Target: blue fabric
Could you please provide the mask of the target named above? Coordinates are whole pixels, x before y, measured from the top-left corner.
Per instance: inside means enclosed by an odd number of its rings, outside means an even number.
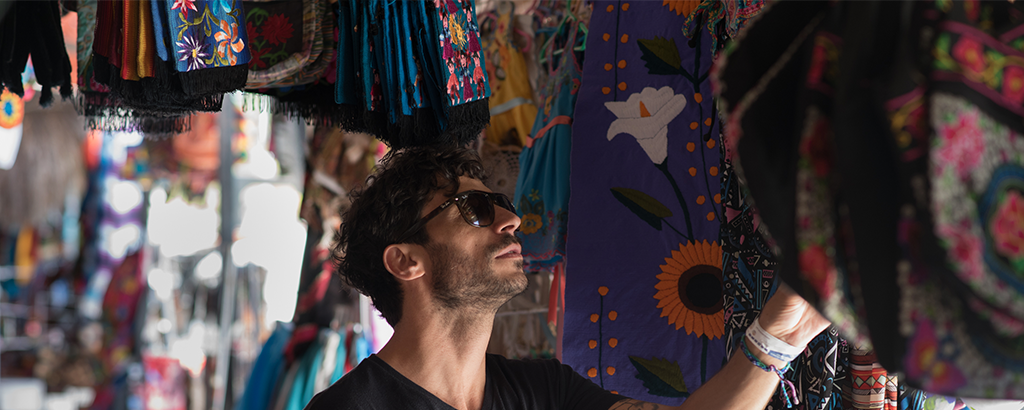
[[[176,61],[176,70],[181,73],[207,68],[238,66],[247,66],[251,58],[248,44],[245,20],[241,0],[196,0],[189,2],[165,2],[170,24],[166,27],[172,31],[171,43],[174,52],[172,56]],[[241,51],[236,52],[234,47],[241,46]]]
[[[522,221],[522,225],[517,233],[522,242],[522,251],[527,271],[549,270],[565,256],[566,231],[569,200],[569,166],[572,132],[571,120],[576,102],[582,73],[571,47],[576,41],[569,41],[569,52],[562,53],[558,71],[550,77],[548,86],[542,89],[543,105],[538,112],[528,143],[519,156],[520,166],[513,202]]]
[[[263,410],[267,409],[282,376],[284,372],[284,349],[291,336],[292,328],[290,324],[278,322],[274,331],[267,340],[253,365],[253,369],[241,398],[236,402],[235,410]]]
[[[168,50],[167,40],[170,38],[166,25],[167,21],[167,8],[165,0],[151,0],[151,9],[154,31],[156,50],[157,56],[163,61],[168,61],[170,57]]]
[[[313,342],[304,355],[298,365],[299,367],[284,410],[302,410],[314,395],[313,391],[315,382],[315,378],[323,359],[323,341],[321,337],[317,337]]]
[[[334,368],[330,382],[332,384],[338,380],[346,373],[345,369],[347,361],[347,350],[345,344],[346,334],[343,333],[337,348],[336,360],[337,362]]]

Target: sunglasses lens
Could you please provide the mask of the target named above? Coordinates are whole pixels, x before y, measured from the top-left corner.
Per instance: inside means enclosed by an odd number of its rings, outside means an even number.
[[[459,208],[465,220],[472,225],[478,227],[484,227],[493,223],[494,215],[494,209],[488,196],[482,193],[476,192],[472,192],[466,195],[465,199],[459,202]]]
[[[512,213],[516,213],[516,210],[510,199],[504,194],[494,194],[493,196],[495,204],[511,212]]]

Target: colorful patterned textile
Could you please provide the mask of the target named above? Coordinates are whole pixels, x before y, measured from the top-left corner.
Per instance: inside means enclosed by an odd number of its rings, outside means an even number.
[[[490,21],[493,31],[482,39],[487,58],[486,67],[492,94],[489,100],[491,120],[490,125],[485,131],[488,141],[498,146],[507,145],[522,146],[528,137],[527,130],[531,130],[537,115],[537,108],[533,101],[533,91],[531,87],[525,58],[522,52],[516,47],[513,32],[513,22],[514,9],[512,3],[503,3],[496,9],[497,17]]]
[[[246,2],[247,30],[253,56],[246,88],[285,87],[312,83],[320,79],[335,58],[336,50],[335,17],[327,1],[308,0],[301,2],[287,1],[259,2]]]
[[[847,402],[844,408],[898,410],[897,393],[899,383],[897,375],[891,375],[878,364],[874,352],[868,349],[850,348],[849,353],[849,361],[848,374],[842,386],[843,394],[843,399]]]
[[[729,145],[725,141],[720,145],[722,156],[722,198],[725,222],[721,225],[722,262],[725,292],[725,328],[727,357],[731,357],[735,352],[737,344],[781,282],[777,275],[778,264],[765,230],[756,211],[747,201],[748,194],[744,185],[733,170],[731,157],[724,147]],[[845,356],[841,354],[840,344],[846,344],[838,337],[838,328],[830,327],[813,339],[808,345],[804,353],[791,363],[791,370],[785,376],[796,386],[801,405],[808,409],[842,409],[843,402],[839,387],[846,374]],[[784,408],[787,400],[779,394],[775,394],[769,408]]]
[[[725,355],[722,266],[723,257],[719,239],[721,218],[719,129],[707,75],[712,62],[711,37],[701,29],[691,43],[679,28],[685,20],[660,2],[599,1],[594,3],[582,83],[573,124],[570,213],[567,246],[565,322],[563,361],[601,386],[635,399],[677,405],[721,368]]]
[[[553,270],[555,264],[561,262],[565,254],[566,227],[569,199],[571,138],[573,130],[573,114],[580,88],[581,70],[572,49],[578,29],[575,25],[570,28],[570,37],[558,63],[558,68],[548,76],[548,85],[541,91],[544,103],[542,110],[538,112],[525,147],[519,156],[519,171],[515,195],[513,199],[522,222],[517,234],[522,241],[522,251],[527,271]]]
[[[1024,347],[1020,343],[1024,330],[1024,271],[1019,244],[1024,236],[1019,200],[1024,194],[1024,83],[1016,79],[1024,76],[1024,27],[1014,20],[1024,9],[1015,3],[940,2],[904,5],[885,2],[776,4],[747,33],[722,70],[722,96],[729,108],[727,134],[738,143],[738,157],[761,214],[782,251],[781,276],[821,309],[850,341],[866,348],[869,341],[883,367],[905,374],[901,381],[930,392],[971,397],[1024,398]],[[879,390],[877,383],[860,387]]]
[[[717,50],[727,40],[736,38],[739,34],[740,30],[746,26],[748,20],[759,14],[767,0],[681,0],[663,0],[667,4],[671,4],[678,14],[683,14],[684,10],[688,16],[683,27],[693,27],[694,31],[704,23],[712,37],[711,50]],[[717,29],[718,25],[724,25],[724,30]],[[694,26],[693,21],[699,22]],[[690,31],[686,31],[689,37]],[[699,1],[699,5],[694,4]]]
[[[228,92],[240,89],[245,85],[248,64],[251,58],[247,39],[245,18],[241,0],[176,0],[167,2],[170,20],[168,27],[171,34],[171,54],[176,60],[176,68],[186,94],[194,96],[220,92]]]
[[[338,26],[347,29],[339,31],[335,102],[346,108],[330,121],[347,130],[371,133],[394,148],[419,145],[463,145],[475,139],[486,125],[489,117],[487,100],[491,92],[484,66],[473,2],[468,0],[437,0],[430,2],[395,2],[383,0],[359,1],[339,1]]]

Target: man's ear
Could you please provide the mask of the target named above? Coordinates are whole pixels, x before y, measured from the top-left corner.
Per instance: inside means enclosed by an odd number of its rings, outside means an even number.
[[[417,279],[425,274],[425,258],[426,254],[423,250],[421,246],[412,244],[402,243],[404,244],[392,244],[385,248],[383,256],[383,261],[386,268],[389,272],[399,280],[408,281]]]

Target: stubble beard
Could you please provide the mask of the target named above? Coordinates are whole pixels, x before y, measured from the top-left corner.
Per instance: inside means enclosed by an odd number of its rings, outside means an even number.
[[[469,310],[494,313],[503,304],[526,290],[528,283],[526,276],[521,273],[508,277],[503,277],[496,274],[491,264],[498,252],[520,241],[514,236],[508,235],[499,243],[487,249],[483,258],[462,254],[455,248],[446,244],[431,244],[426,246],[432,258],[434,276],[432,286],[435,300],[444,308],[450,310]],[[523,259],[515,261],[515,266],[520,273],[523,269]]]

